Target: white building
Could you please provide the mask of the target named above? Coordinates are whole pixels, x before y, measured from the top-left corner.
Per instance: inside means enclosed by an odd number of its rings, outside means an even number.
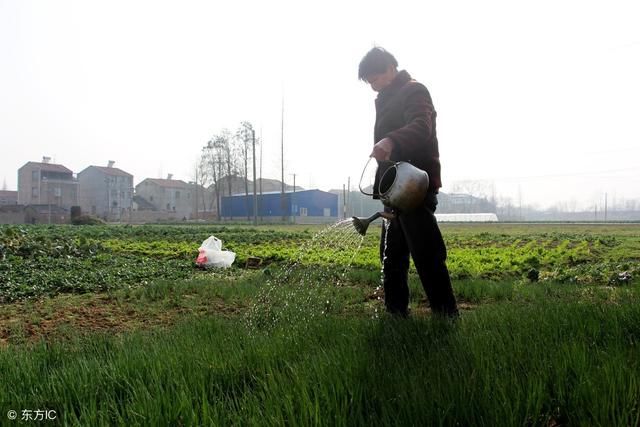
[[[191,219],[195,210],[196,204],[195,194],[196,188],[194,184],[190,184],[180,180],[172,179],[172,174],[166,179],[148,178],[139,183],[135,188],[136,196],[143,198],[146,203],[153,207],[152,210],[156,211],[172,213],[175,219]],[[204,190],[199,185],[200,192]]]
[[[113,166],[114,162],[109,160],[108,166],[89,166],[78,174],[79,190],[78,200],[83,213],[100,217],[108,221],[127,221],[132,208],[133,189],[133,175]]]

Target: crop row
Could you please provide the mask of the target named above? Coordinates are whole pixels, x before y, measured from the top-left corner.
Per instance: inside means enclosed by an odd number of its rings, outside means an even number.
[[[372,231],[363,240],[310,230],[292,229],[279,230],[245,227],[183,226],[20,226],[0,226],[0,301],[54,294],[61,292],[93,292],[143,284],[158,279],[184,278],[201,273],[194,264],[200,242],[213,233],[224,241],[224,247],[237,253],[235,268],[242,268],[249,257],[261,258],[263,265],[273,264],[282,265],[293,263],[332,266],[342,271],[349,265],[374,271],[379,269],[378,236]],[[516,234],[471,232],[467,229],[444,234],[449,248],[448,264],[453,279],[480,279],[501,280],[506,278],[591,284],[614,284],[625,283],[640,275],[640,238],[627,234],[615,236],[576,232],[528,232],[524,230]]]

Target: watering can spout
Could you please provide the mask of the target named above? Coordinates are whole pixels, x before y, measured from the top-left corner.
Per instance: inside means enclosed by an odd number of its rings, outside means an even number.
[[[370,223],[380,217],[382,217],[390,220],[396,217],[393,214],[385,212],[377,212],[367,218],[361,217],[352,217],[352,222],[354,226],[358,233],[364,236],[367,230]]]

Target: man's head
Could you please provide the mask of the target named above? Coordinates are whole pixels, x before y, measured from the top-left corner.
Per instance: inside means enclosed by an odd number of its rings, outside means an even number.
[[[397,69],[398,65],[397,61],[393,55],[382,48],[378,47],[374,47],[364,56],[359,65],[359,71],[358,76],[360,80],[365,81],[370,84],[374,91],[379,92],[390,84],[398,73]]]

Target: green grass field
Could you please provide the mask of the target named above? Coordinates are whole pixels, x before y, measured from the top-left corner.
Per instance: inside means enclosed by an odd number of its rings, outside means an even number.
[[[397,320],[383,314],[377,244],[379,229],[372,229],[363,241],[350,237],[337,244],[336,237],[320,227],[222,227],[216,226],[64,227],[0,227],[0,425],[21,425],[5,416],[11,410],[55,408],[59,423],[70,425],[527,425],[640,425],[640,225],[444,224],[442,228],[449,251],[449,264],[462,316],[454,323],[431,316],[417,276],[410,274],[412,318]],[[199,243],[212,233],[223,240],[224,246],[238,253],[234,267],[224,270],[202,270],[193,266]],[[248,257],[262,258],[260,268],[244,268]]]

